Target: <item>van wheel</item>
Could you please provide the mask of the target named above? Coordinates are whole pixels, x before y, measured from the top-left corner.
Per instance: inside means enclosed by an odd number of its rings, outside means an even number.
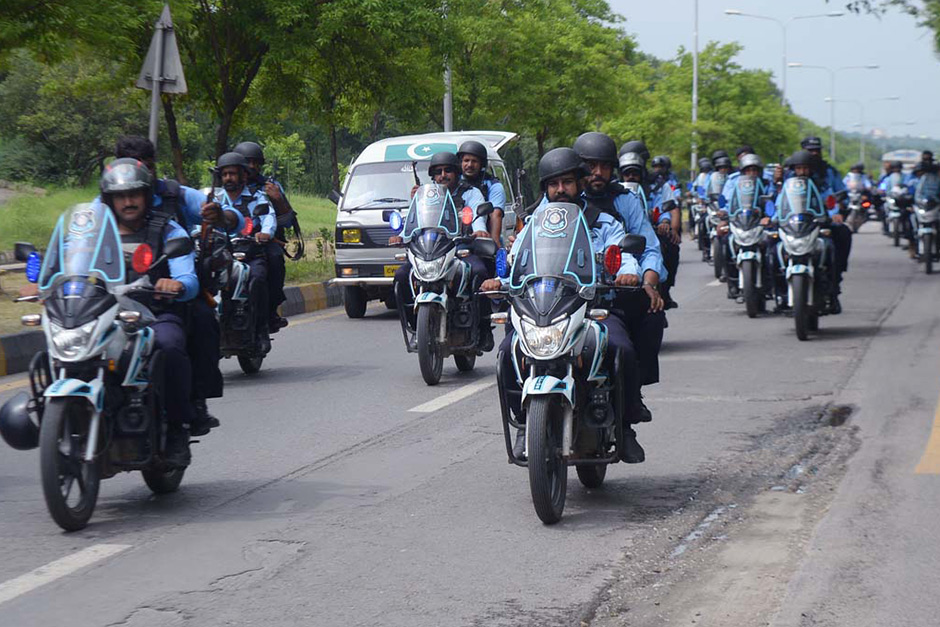
[[[365,290],[358,286],[344,286],[344,308],[347,315],[350,319],[356,319],[364,317],[366,311],[368,299]]]

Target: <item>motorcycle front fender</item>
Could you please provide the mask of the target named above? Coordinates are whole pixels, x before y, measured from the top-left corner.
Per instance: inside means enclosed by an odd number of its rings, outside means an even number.
[[[414,306],[416,311],[420,305],[438,305],[446,310],[447,302],[447,296],[446,292],[442,293],[438,293],[430,291],[426,291],[417,295]]]
[[[97,379],[90,381],[85,381],[78,379],[66,378],[55,381],[45,390],[43,394],[45,398],[60,398],[71,397],[86,399],[99,414],[103,409],[104,399],[104,383],[101,379]]]
[[[568,375],[563,378],[559,378],[549,375],[541,375],[526,379],[523,385],[522,398],[522,403],[524,407],[529,396],[535,396],[556,394],[564,397],[570,407],[574,408],[574,402],[573,398],[575,381],[572,375]]]

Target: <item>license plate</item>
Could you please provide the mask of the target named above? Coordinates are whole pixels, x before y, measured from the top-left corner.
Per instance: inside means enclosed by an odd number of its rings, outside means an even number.
[[[384,265],[384,277],[394,277],[395,273],[400,266],[398,265]]]

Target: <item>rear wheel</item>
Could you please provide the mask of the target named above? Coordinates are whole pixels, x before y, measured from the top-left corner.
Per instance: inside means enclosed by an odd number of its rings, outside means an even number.
[[[238,363],[245,374],[250,375],[256,374],[260,371],[264,357],[262,356],[251,356],[240,354],[237,357]]]
[[[165,471],[154,469],[142,470],[142,475],[147,486],[156,494],[167,494],[177,491],[185,473],[185,468],[175,468],[169,471]]]
[[[554,524],[561,519],[566,499],[567,479],[567,466],[561,455],[563,413],[559,402],[550,396],[537,396],[530,402],[527,415],[528,467],[531,495],[537,515],[546,524]]]
[[[584,487],[595,489],[601,487],[605,479],[607,467],[606,465],[576,465],[577,476]]]
[[[926,274],[932,274],[933,269],[934,247],[933,234],[928,233],[923,236],[922,252],[925,263],[925,270]]]
[[[746,260],[742,262],[741,270],[744,287],[744,296],[746,307],[746,311],[749,318],[755,318],[758,314],[760,310],[760,301],[762,297],[758,290],[756,283],[756,262],[752,260]]]
[[[356,286],[344,286],[344,308],[347,315],[350,319],[357,319],[365,316],[368,301],[366,293],[362,287]]]
[[[68,398],[49,399],[46,405],[40,430],[40,464],[42,488],[48,511],[55,522],[65,531],[76,531],[84,528],[91,517],[96,504],[100,480],[98,461],[86,462],[84,457],[89,435],[89,429],[93,412],[88,402],[82,399]]]
[[[428,385],[438,385],[442,374],[443,356],[440,344],[438,340],[441,320],[440,312],[437,307],[425,305],[419,308],[417,320],[417,338],[419,364],[422,376]]]
[[[810,307],[808,303],[809,287],[809,277],[804,274],[795,274],[791,279],[792,283],[793,303],[792,303],[796,333],[799,340],[804,341],[808,339],[808,335],[810,320]]]
[[[461,372],[467,372],[472,371],[475,365],[476,355],[474,354],[467,355],[454,355],[454,359],[457,369]]]
[[[899,221],[895,219],[891,221],[891,230],[893,241],[893,245],[898,248],[900,241],[900,228]]]
[[[712,239],[711,245],[712,251],[711,257],[712,257],[714,269],[714,275],[716,279],[721,279],[724,262],[724,258],[721,239],[716,237]]]

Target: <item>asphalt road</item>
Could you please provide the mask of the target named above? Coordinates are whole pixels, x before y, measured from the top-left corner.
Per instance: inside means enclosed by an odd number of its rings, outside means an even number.
[[[926,275],[868,224],[856,238],[840,316],[821,318],[821,332],[809,342],[797,342],[791,319],[770,315],[749,321],[686,242],[676,299],[662,355],[663,382],[645,391],[655,420],[638,428],[648,462],[611,467],[603,489],[585,490],[571,473],[565,519],[553,527],[542,526],[532,510],[525,470],[506,464],[495,394],[494,355],[479,359],[475,372],[459,375],[451,362],[439,387],[423,385],[415,356],[405,354],[395,316],[378,304],[365,320],[348,321],[339,309],[296,319],[280,334],[260,376],[244,377],[232,360],[225,363],[226,396],[211,406],[224,425],[194,446],[194,461],[178,494],[153,497],[136,473],[103,481],[96,514],[87,530],[66,535],[50,520],[41,497],[37,453],[0,449],[0,626],[346,625],[350,626],[553,625],[936,625],[940,527],[935,522],[940,486],[940,423],[932,440],[938,394],[940,277]],[[0,403],[22,382],[17,377],[0,380]]]

